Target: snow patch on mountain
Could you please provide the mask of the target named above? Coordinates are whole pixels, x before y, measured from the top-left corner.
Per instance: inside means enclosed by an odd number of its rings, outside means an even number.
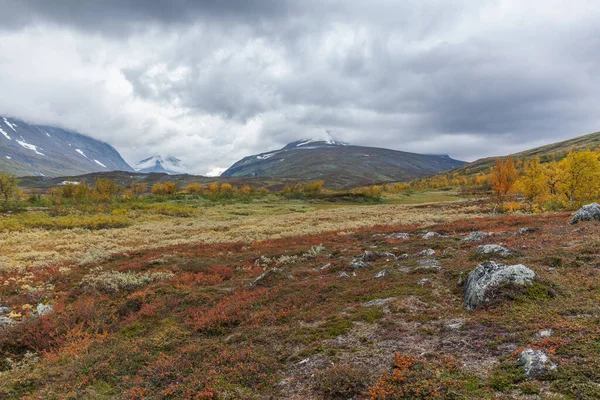
[[[105,165],[99,161],[94,159],[94,162],[103,167],[103,168],[107,168],[106,165]]]
[[[5,139],[11,140],[11,138],[0,126],[0,133],[1,133],[7,138]]]
[[[14,125],[10,122],[4,117],[3,116],[4,123],[14,131],[17,132],[15,127],[18,125],[14,124]]]
[[[25,141],[17,140],[16,141],[17,143],[23,147],[30,150],[33,150],[36,154],[44,156],[44,154],[38,151],[38,147],[32,144],[26,143]]]
[[[76,153],[77,152],[87,159],[88,158],[84,153],[82,150],[78,149],[76,149]]]

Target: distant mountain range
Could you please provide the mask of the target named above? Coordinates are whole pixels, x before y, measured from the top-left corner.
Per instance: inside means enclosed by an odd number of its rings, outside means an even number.
[[[0,116],[0,170],[6,170],[19,176],[63,176],[116,170],[129,171],[134,171],[113,147],[106,143],[81,134],[60,128],[42,125],[34,125],[18,119]]]
[[[352,145],[331,140],[304,139],[287,144],[281,149],[246,157],[234,164],[221,175],[221,177],[253,177],[294,178],[304,181],[321,180],[339,186],[357,186],[389,181],[405,181],[434,174],[462,166],[465,162],[453,159],[446,155],[425,155],[387,149]]]
[[[144,173],[166,173],[172,175],[180,174],[184,172],[184,168],[180,159],[170,156],[164,158],[159,155],[156,155],[149,158],[142,160],[135,164],[134,168],[137,172]]]

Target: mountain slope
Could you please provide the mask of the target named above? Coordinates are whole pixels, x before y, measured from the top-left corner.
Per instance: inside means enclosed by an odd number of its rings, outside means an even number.
[[[539,157],[543,162],[562,158],[567,155],[569,151],[583,149],[594,149],[600,146],[600,132],[593,133],[577,137],[571,139],[542,146],[512,154],[510,155],[516,160]],[[495,164],[497,160],[507,156],[500,156],[496,157],[489,157],[477,160],[471,163],[466,164],[457,169],[458,173],[475,174],[481,172],[489,172],[489,169]]]
[[[159,155],[156,155],[140,161],[134,166],[134,167],[137,172],[146,173],[166,173],[172,175],[178,174],[182,172],[183,167],[180,160],[174,157],[170,156],[164,158]]]
[[[324,180],[329,184],[344,187],[350,187],[388,181],[399,181],[422,177],[461,166],[465,163],[443,155],[425,155],[372,147],[355,146],[328,140],[316,140],[306,139],[290,143],[279,150],[248,156],[237,162],[224,172],[220,177],[279,177],[296,178],[303,181]]]
[[[116,150],[108,144],[81,134],[55,127],[29,124],[18,119],[4,117],[0,116],[0,169],[5,170],[20,176],[34,175],[55,176],[73,175],[96,172],[116,170],[133,171]]]

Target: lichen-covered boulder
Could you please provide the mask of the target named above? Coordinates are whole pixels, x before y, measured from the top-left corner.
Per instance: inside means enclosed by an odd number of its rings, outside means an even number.
[[[416,255],[420,256],[432,256],[436,255],[436,251],[433,249],[427,249],[423,250]]]
[[[387,252],[365,251],[363,255],[362,260],[365,262],[370,262],[380,258],[385,258],[389,259],[396,260],[396,256],[392,253]]]
[[[485,245],[481,245],[476,248],[476,253],[482,255],[497,255],[503,257],[507,257],[512,255],[513,253],[512,251],[500,245],[494,244],[487,244]]]
[[[530,269],[521,264],[509,266],[491,261],[479,264],[468,276],[465,285],[465,294],[464,305],[467,310],[473,310],[479,305],[490,300],[489,295],[490,289],[497,287],[505,283],[510,283],[518,285],[530,284],[536,276],[534,272]]]
[[[600,222],[600,205],[597,203],[590,203],[592,204],[585,205],[575,212],[571,221],[570,220],[570,224],[576,224],[579,222],[587,221],[591,221],[595,220]]]
[[[421,237],[424,239],[430,239],[446,237],[436,232],[431,231],[426,233]]]
[[[536,349],[527,349],[520,353],[518,361],[520,366],[523,368],[526,379],[534,379],[541,375],[545,372],[556,369],[556,365],[552,362],[544,352]]]
[[[39,303],[36,308],[36,312],[38,316],[42,316],[49,313],[53,311],[53,307],[54,306],[45,304]]]
[[[490,235],[486,233],[481,231],[474,231],[476,232],[471,232],[471,233],[460,240],[461,243],[465,243],[482,241],[485,237],[489,236]]]

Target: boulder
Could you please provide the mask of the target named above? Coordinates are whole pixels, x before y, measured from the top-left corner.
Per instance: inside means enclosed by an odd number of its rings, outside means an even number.
[[[575,212],[571,221],[570,220],[570,224],[577,224],[578,222],[589,221],[600,221],[600,205],[597,203],[590,203],[592,204],[585,205]]]
[[[536,378],[545,372],[556,369],[556,365],[549,359],[545,353],[539,350],[529,348],[520,353],[518,361],[519,365],[523,368],[526,379],[532,379]]]
[[[13,310],[9,307],[3,306],[0,306],[0,314],[8,314]]]
[[[4,328],[11,327],[13,324],[14,326],[14,320],[10,318],[3,316],[1,317],[0,318],[0,328]]]
[[[462,238],[460,242],[462,243],[475,242],[481,241],[486,237],[490,235],[486,233],[481,231],[474,231],[476,232],[471,232],[470,234],[463,238]]]
[[[390,239],[399,239],[406,240],[410,238],[410,235],[407,233],[393,233],[387,236]]]
[[[369,264],[363,261],[359,260],[353,260],[351,263],[351,267],[354,269],[361,269],[369,267]]]
[[[536,276],[534,272],[530,269],[521,264],[509,266],[490,261],[479,264],[468,276],[465,285],[465,294],[464,305],[467,310],[472,310],[482,303],[489,301],[488,294],[489,290],[499,286],[505,283],[510,283],[518,285],[523,285],[530,284]]]
[[[488,244],[484,245],[477,246],[476,253],[482,255],[497,255],[503,257],[507,257],[513,255],[512,251],[502,246],[495,244]]]

